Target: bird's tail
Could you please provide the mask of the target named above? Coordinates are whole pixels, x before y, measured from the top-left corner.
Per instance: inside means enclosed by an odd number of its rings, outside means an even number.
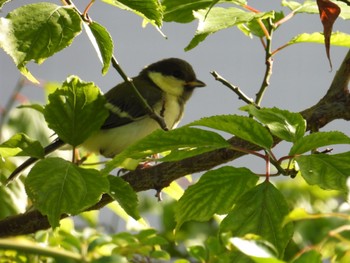
[[[28,167],[32,164],[39,160],[40,159],[33,157],[31,157],[28,159],[14,170],[11,174],[7,179],[5,183],[6,186],[18,177],[22,171]],[[50,144],[44,148],[44,154],[45,156],[52,152],[61,147],[65,144],[61,139],[58,138]]]

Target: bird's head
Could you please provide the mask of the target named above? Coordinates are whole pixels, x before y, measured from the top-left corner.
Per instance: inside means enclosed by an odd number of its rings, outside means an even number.
[[[191,65],[185,61],[177,58],[169,58],[157,62],[150,65],[144,68],[141,73],[142,75],[146,75],[161,89],[166,93],[178,97],[182,97],[185,101],[190,97],[193,91],[197,87],[203,87],[207,84],[197,79],[194,71]]]

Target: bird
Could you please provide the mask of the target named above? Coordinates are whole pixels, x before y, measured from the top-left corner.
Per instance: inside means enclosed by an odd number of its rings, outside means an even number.
[[[109,112],[110,113],[98,132],[90,136],[81,146],[89,152],[97,153],[108,158],[112,158],[132,144],[147,136],[154,131],[161,128],[158,122],[151,118],[145,108],[139,101],[135,92],[130,89],[129,83],[122,82],[104,94]],[[204,82],[198,79],[191,65],[184,60],[177,58],[167,58],[144,67],[138,75],[132,78],[134,84],[136,88],[155,113],[162,117],[168,130],[175,129],[183,116],[185,104],[191,96],[195,88],[207,86]],[[38,158],[31,157],[15,169],[7,179],[5,185],[7,185],[19,176],[24,169],[36,162]],[[47,155],[60,148],[65,145],[65,142],[58,138],[44,148],[44,154]]]

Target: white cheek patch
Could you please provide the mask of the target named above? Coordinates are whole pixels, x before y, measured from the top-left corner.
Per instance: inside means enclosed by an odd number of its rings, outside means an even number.
[[[171,76],[165,76],[160,73],[156,72],[149,72],[149,76],[152,81],[160,88],[165,92],[174,96],[180,96],[183,94],[184,90],[184,86],[185,82],[182,80],[176,79],[175,77]]]

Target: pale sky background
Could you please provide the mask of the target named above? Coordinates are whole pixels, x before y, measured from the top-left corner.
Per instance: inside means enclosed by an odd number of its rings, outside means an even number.
[[[249,96],[254,97],[261,84],[265,68],[264,51],[259,39],[255,38],[251,39],[247,37],[236,28],[230,28],[212,35],[194,49],[188,52],[184,52],[184,47],[189,43],[195,32],[197,23],[185,24],[165,23],[162,30],[169,38],[165,40],[150,24],[145,28],[141,27],[142,19],[134,14],[114,7],[101,2],[97,0],[89,13],[91,18],[106,27],[114,40],[116,57],[127,74],[131,77],[136,75],[146,65],[167,57],[178,57],[186,60],[191,63],[195,70],[198,78],[206,83],[208,87],[201,89],[197,89],[187,106],[184,118],[181,125],[202,117],[220,114],[240,113],[237,108],[244,105],[232,91],[213,79],[209,72],[214,70],[232,83],[238,86]],[[292,111],[300,111],[315,104],[325,93],[329,86],[337,69],[347,52],[347,48],[331,47],[331,56],[333,64],[333,71],[331,72],[326,56],[324,46],[319,44],[297,44],[281,51],[275,56],[271,85],[268,89],[263,101],[262,106],[270,107],[274,106]],[[30,63],[29,68],[35,77],[42,79],[63,82],[69,74],[77,75],[85,81],[93,81],[105,92],[122,80],[112,66],[106,76],[101,76],[101,65],[89,41],[84,32],[76,38],[71,46],[47,60],[40,66]],[[321,32],[322,28],[318,15],[299,14],[295,18],[283,25],[274,33],[273,44],[274,49],[284,44],[297,34],[304,33]],[[0,105],[4,106],[20,75],[10,57],[0,50]],[[280,6],[280,1],[267,1],[255,0],[248,3],[260,11],[268,11],[273,9],[282,10],[287,14],[290,10]],[[42,91],[35,86],[27,86],[23,93],[31,100],[43,100]],[[326,130],[339,129],[350,135],[349,124],[344,121],[337,121],[327,126]],[[334,30],[349,33],[349,23],[340,19],[334,24]],[[4,6],[1,16],[5,16],[18,3],[28,3],[37,1],[18,1],[18,0]],[[82,10],[88,1],[75,1],[76,5]],[[247,159],[233,162],[237,166],[247,165]],[[280,146],[279,152],[287,154]],[[264,164],[260,162],[258,167],[263,168]],[[263,174],[263,169],[258,172]]]

